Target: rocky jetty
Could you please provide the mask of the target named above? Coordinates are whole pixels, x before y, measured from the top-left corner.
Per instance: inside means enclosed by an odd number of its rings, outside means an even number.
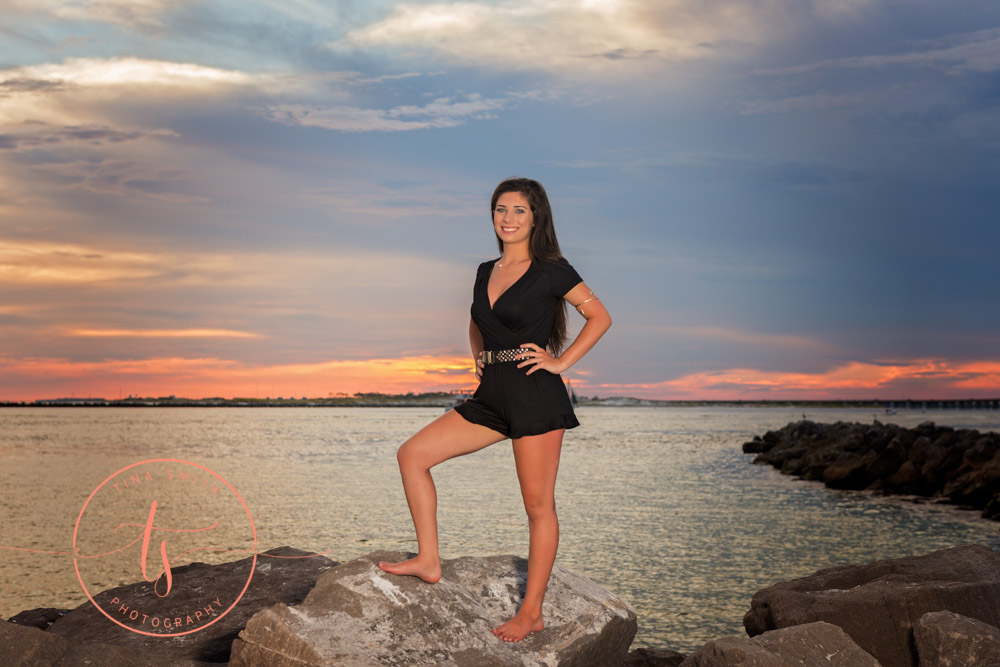
[[[842,489],[865,489],[879,493],[913,495],[934,498],[981,511],[984,517],[1000,521],[1000,434],[969,429],[955,429],[926,422],[912,429],[876,421],[872,424],[846,423],[823,424],[807,421],[791,423],[743,445],[743,452],[759,454],[752,462],[770,464],[785,473],[805,479],[823,481],[828,487]]]

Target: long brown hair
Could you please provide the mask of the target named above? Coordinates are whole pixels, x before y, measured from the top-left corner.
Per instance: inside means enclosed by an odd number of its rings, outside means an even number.
[[[529,252],[532,259],[559,264],[567,264],[561,253],[555,232],[551,207],[546,193],[542,185],[535,180],[514,177],[504,180],[496,188],[491,199],[490,214],[492,219],[498,198],[504,193],[515,192],[522,194],[527,198],[533,215],[533,225],[530,232],[529,243]],[[546,345],[554,356],[561,352],[567,338],[567,312],[566,303],[563,299],[556,311],[552,331]],[[497,240],[500,251],[503,252],[503,242],[498,235]]]

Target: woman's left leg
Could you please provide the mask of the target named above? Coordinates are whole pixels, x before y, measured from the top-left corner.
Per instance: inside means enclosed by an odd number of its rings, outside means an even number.
[[[529,521],[529,547],[528,570],[526,593],[517,614],[511,619],[494,629],[493,633],[506,641],[519,641],[529,634],[543,629],[542,604],[558,546],[559,534],[558,520],[555,509],[554,491],[564,429],[560,429],[540,435],[517,438],[512,441],[516,467],[524,505]]]

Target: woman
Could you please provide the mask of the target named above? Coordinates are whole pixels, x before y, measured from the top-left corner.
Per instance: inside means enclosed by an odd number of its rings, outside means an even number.
[[[558,519],[555,511],[554,490],[564,430],[578,425],[567,392],[559,376],[589,351],[611,325],[609,313],[560,254],[547,195],[538,181],[518,178],[503,181],[494,192],[491,203],[494,230],[503,256],[479,265],[474,291],[469,334],[479,386],[472,398],[430,423],[400,447],[397,456],[406,497],[417,534],[418,556],[398,563],[378,563],[388,573],[416,576],[432,584],[441,577],[437,537],[436,492],[429,469],[448,459],[472,452],[511,437],[517,473],[529,525],[528,575],[525,596],[516,615],[492,631],[502,640],[515,642],[543,628],[542,604],[558,544]],[[566,301],[573,305],[587,321],[572,344],[563,350],[566,334]]]

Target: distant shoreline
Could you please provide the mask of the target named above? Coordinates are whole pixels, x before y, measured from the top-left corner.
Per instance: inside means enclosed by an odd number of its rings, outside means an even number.
[[[443,392],[396,394],[364,393],[324,398],[223,398],[219,397],[194,399],[171,396],[159,397],[131,397],[123,399],[87,398],[74,398],[39,399],[32,401],[0,401],[0,407],[58,407],[247,407],[251,408],[286,407],[318,408],[329,407],[447,407],[455,402],[456,394]],[[1000,399],[954,399],[916,400],[912,399],[826,400],[664,400],[627,397],[580,397],[577,405],[581,407],[749,407],[772,408],[779,407],[876,409],[890,413],[895,410],[1000,410]]]

